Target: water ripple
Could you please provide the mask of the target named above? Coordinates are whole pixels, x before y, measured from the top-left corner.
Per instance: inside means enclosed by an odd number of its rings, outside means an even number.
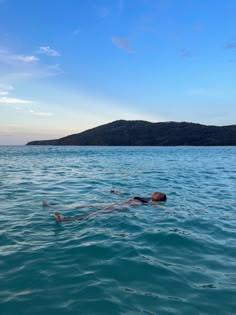
[[[13,147],[0,147],[0,218],[1,222],[0,239],[0,301],[1,313],[5,315],[26,314],[105,314],[169,314],[234,315],[236,308],[235,296],[236,282],[235,264],[236,232],[235,197],[236,193],[236,151],[235,147],[195,148],[188,147],[170,148],[139,148],[125,147],[121,148],[97,147]],[[128,195],[149,195],[152,191],[161,190],[167,193],[168,199],[165,208],[141,206],[128,211],[108,213],[81,221],[58,224],[53,217],[53,211],[42,207],[42,200],[47,199],[51,204],[58,205],[58,209],[64,216],[71,216],[91,211],[91,209],[62,209],[59,204],[82,203],[115,203],[126,199],[109,193],[110,189],[117,189]]]

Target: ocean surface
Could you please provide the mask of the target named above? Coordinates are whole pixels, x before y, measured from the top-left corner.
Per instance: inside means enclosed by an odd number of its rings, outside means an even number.
[[[64,147],[42,146],[0,146],[0,315],[53,315],[134,314],[223,315],[236,314],[236,147]],[[156,190],[166,192],[168,199],[161,207],[144,205],[127,210],[99,214],[82,221],[57,223],[53,215],[56,209],[63,217],[71,217],[105,208],[103,204],[115,204],[128,199],[134,195],[148,196]],[[98,204],[94,209],[89,207],[64,209],[62,205],[75,204]],[[42,207],[42,199],[55,206],[55,209]],[[118,196],[110,193],[111,188],[118,190],[126,196]]]

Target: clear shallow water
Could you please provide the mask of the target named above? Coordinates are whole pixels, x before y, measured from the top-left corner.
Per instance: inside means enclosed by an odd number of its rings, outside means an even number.
[[[236,147],[217,147],[207,148],[195,147],[161,148],[145,147],[13,147],[1,146],[0,151],[0,308],[2,315],[41,314],[186,314],[236,314]],[[42,207],[43,198],[53,204],[120,202],[124,198],[110,194],[110,189],[116,189],[134,195],[149,195],[152,191],[159,190],[167,193],[166,209],[143,206],[131,209],[127,212],[115,212],[94,217],[81,221],[60,224],[55,222],[51,210]],[[92,210],[64,209],[57,207],[61,214],[72,217]]]

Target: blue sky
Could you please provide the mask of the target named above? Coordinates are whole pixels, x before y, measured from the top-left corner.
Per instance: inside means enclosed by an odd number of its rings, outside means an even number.
[[[211,125],[227,125],[236,124],[236,0],[69,0],[44,0],[36,1],[0,0],[0,144],[23,144],[32,140],[56,138],[83,131],[118,119],[159,121],[183,121],[196,122]]]

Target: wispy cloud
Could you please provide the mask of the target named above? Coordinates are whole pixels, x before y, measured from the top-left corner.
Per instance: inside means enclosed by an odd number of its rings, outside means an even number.
[[[41,71],[38,71],[38,76],[41,77],[50,77],[59,75],[63,73],[63,71],[60,66],[60,64],[55,64],[51,65],[48,65],[44,67],[43,67]]]
[[[29,111],[32,115],[37,116],[41,116],[46,117],[53,116],[53,113],[47,112],[42,112],[31,110]]]
[[[29,64],[34,63],[40,59],[32,55],[28,55],[14,54],[6,50],[2,49],[0,49],[0,62],[4,63],[15,64]]]
[[[0,103],[7,104],[32,104],[33,102],[29,100],[26,100],[18,98],[2,97],[0,97]]]
[[[13,61],[17,61],[27,63],[31,63],[39,60],[40,59],[34,56],[18,55],[13,55],[15,56],[11,56],[11,58]]]
[[[33,67],[27,67],[29,68],[24,67],[24,69],[15,69],[15,71],[10,72],[6,75],[3,78],[5,82],[14,82],[15,84],[18,82],[26,81],[36,79],[42,79],[57,76],[63,73],[63,70],[61,69],[59,64],[56,64],[48,65],[39,64]]]
[[[232,43],[228,43],[225,45],[225,49],[236,49],[236,42],[230,42]]]
[[[191,51],[189,49],[185,48],[183,48],[180,53],[181,56],[185,58],[191,58],[192,56]]]
[[[37,51],[38,54],[42,54],[47,55],[52,57],[56,57],[61,55],[57,50],[53,49],[49,46],[41,46]]]
[[[8,72],[5,76],[4,81],[7,82],[13,82],[21,80],[25,80],[42,78],[56,76],[64,72],[62,70],[59,64],[43,64],[40,59],[34,56],[19,54],[11,53],[9,50],[0,48],[0,64],[2,63],[11,67]],[[52,56],[59,56],[59,53],[57,51],[53,50],[49,47],[40,47],[42,53],[49,54]],[[1,91],[1,86],[0,87],[0,92],[6,92],[8,91]]]
[[[131,45],[129,44],[128,39],[120,37],[112,37],[112,43],[119,48],[123,49],[129,53],[133,53],[135,52]]]
[[[14,88],[12,85],[0,84],[0,104],[17,105],[24,105],[33,104],[33,101],[19,98],[17,98],[6,96],[7,95],[11,92],[10,91],[14,90]]]
[[[6,91],[2,91],[2,93],[0,89],[0,104],[8,105],[14,109],[18,111],[22,111],[22,110],[31,114],[35,116],[48,117],[54,115],[50,112],[46,112],[32,109],[32,106],[35,106],[35,102],[34,101],[18,98],[6,97],[2,95],[6,95],[10,92]],[[13,88],[12,86],[8,86],[8,90],[12,90]],[[7,86],[1,85],[0,84],[0,88],[3,87],[6,89]],[[29,106],[30,104],[30,108]]]
[[[0,95],[7,95],[10,93],[8,92],[14,89],[14,88],[13,86],[4,84],[0,84]]]

